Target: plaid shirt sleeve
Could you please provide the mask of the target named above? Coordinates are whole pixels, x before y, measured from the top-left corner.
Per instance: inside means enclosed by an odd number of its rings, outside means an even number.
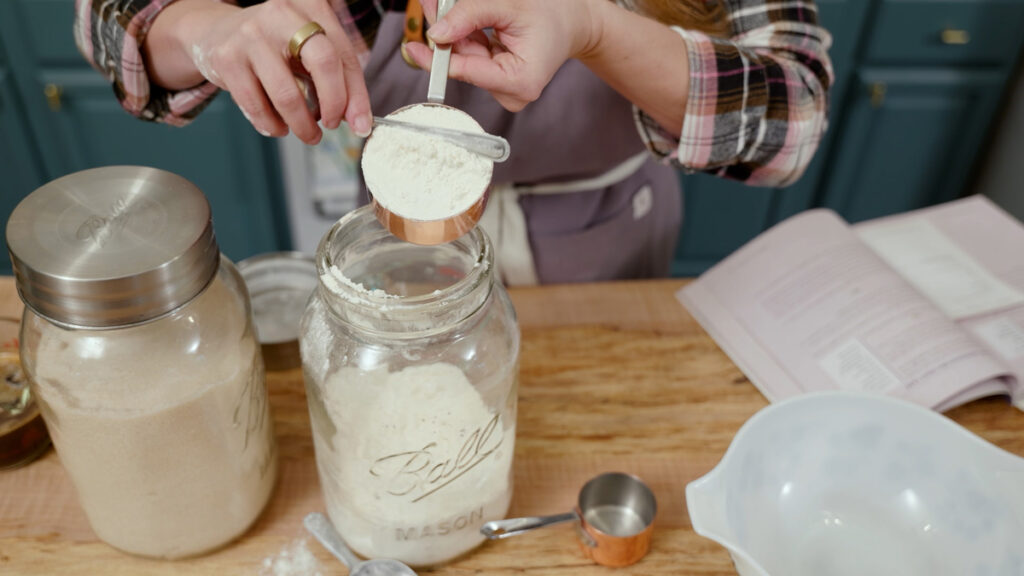
[[[176,0],[75,0],[74,38],[81,54],[111,82],[116,96],[125,110],[141,119],[179,126],[187,124],[201,112],[219,91],[213,83],[205,82],[193,88],[177,91],[166,90],[150,82],[141,52],[141,47],[153,21],[165,7]],[[369,51],[385,10],[398,3],[382,0],[330,0],[343,28],[352,40],[360,62],[365,66],[369,56]]]
[[[680,138],[675,138],[641,110],[636,110],[637,128],[651,151],[659,158],[691,172],[702,171],[760,186],[785,186],[799,179],[809,163],[827,126],[828,89],[834,77],[827,51],[832,38],[817,22],[817,10],[813,0],[724,0],[733,34],[727,39],[713,38],[703,33],[675,28],[687,45],[690,70],[690,86]]]

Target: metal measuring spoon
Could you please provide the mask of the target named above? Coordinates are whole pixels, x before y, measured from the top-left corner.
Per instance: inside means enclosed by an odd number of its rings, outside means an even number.
[[[304,524],[306,528],[324,547],[349,568],[349,576],[416,576],[415,572],[406,565],[396,560],[388,559],[372,559],[364,562],[359,560],[351,550],[347,547],[338,533],[328,519],[319,513],[311,513],[304,518]]]

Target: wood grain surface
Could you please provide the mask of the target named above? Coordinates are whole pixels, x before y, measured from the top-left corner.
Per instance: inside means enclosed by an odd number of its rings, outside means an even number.
[[[689,524],[684,495],[685,484],[710,470],[720,459],[741,424],[768,403],[673,297],[685,281],[655,281],[529,288],[512,291],[523,336],[513,515],[555,514],[570,510],[584,481],[599,472],[615,470],[638,474],[650,484],[658,499],[659,508],[651,551],[638,565],[613,570],[592,565],[579,552],[571,526],[560,526],[484,545],[456,562],[429,572],[438,575],[494,574],[595,575],[735,575],[727,553],[720,546],[695,534]],[[267,375],[281,457],[280,481],[265,513],[241,539],[217,552],[190,560],[165,562],[129,557],[96,540],[54,451],[18,471],[0,472],[0,574],[201,575],[260,574],[263,561],[303,538],[321,562],[323,576],[347,573],[302,531],[301,520],[307,512],[324,509],[315,468],[301,372],[296,370]],[[948,414],[955,420],[1004,449],[1024,456],[1024,415],[1002,399],[979,400]],[[17,313],[17,298],[8,278],[0,281],[0,315]]]

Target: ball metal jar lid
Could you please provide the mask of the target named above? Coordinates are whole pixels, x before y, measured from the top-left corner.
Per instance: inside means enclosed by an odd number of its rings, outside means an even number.
[[[56,324],[85,328],[109,328],[146,322],[170,312],[191,300],[209,284],[219,267],[219,250],[213,230],[209,203],[201,191],[189,181],[169,172],[147,167],[116,166],[85,170],[55,180],[34,191],[16,207],[7,224],[6,237],[20,296],[28,307]]]
[[[315,262],[312,256],[296,252],[272,252],[251,257],[238,263],[238,268],[247,286],[250,296],[257,335],[262,349],[265,366],[270,370],[280,370],[294,368],[301,364],[299,345],[300,322],[308,300],[318,284],[319,278]]]

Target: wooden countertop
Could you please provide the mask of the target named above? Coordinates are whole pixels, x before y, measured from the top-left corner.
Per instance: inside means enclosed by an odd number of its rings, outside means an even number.
[[[692,532],[685,506],[684,485],[713,468],[744,421],[768,403],[673,297],[685,281],[661,281],[530,288],[512,291],[523,334],[520,400],[512,515],[541,515],[569,511],[583,482],[598,472],[614,470],[636,473],[652,485],[660,507],[651,551],[640,563],[615,573],[638,575],[735,575],[725,550]],[[129,557],[96,540],[54,451],[25,468],[0,473],[0,574],[153,574],[196,575],[259,574],[262,562],[297,540],[307,538],[300,523],[306,513],[324,508],[316,474],[301,372],[297,370],[267,375],[281,454],[279,485],[265,513],[253,528],[238,541],[216,553],[187,561],[163,562]],[[438,575],[489,574],[601,575],[610,571],[587,563],[576,547],[572,527],[564,525],[485,545],[455,563],[431,572]],[[1001,399],[985,399],[950,412],[950,417],[1002,448],[1024,456],[1024,415]],[[17,298],[8,278],[0,280],[0,316],[17,310]],[[346,570],[310,539],[309,547],[323,563],[323,575],[344,575]]]

